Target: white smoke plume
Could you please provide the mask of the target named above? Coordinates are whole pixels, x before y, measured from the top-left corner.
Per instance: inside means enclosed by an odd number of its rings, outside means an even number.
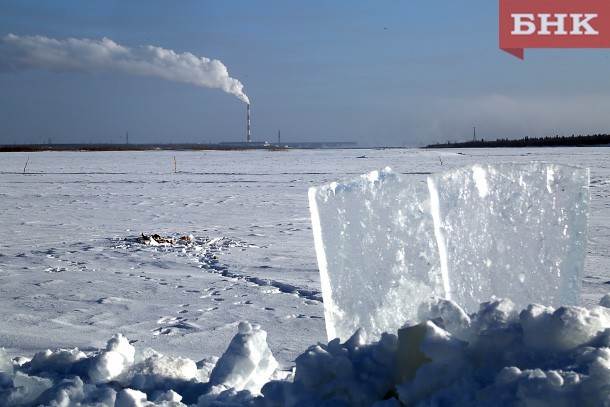
[[[100,41],[88,39],[78,39],[72,38],[60,40],[39,36],[18,36],[9,34],[0,39],[0,71],[21,71],[32,69],[54,72],[76,72],[94,74],[118,72],[142,76],[159,77],[172,81],[187,83],[202,87],[217,88],[234,95],[245,103],[249,103],[248,97],[242,92],[243,86],[241,82],[229,76],[227,68],[222,62],[204,57],[198,57],[188,52],[179,54],[171,50],[148,45],[133,49],[120,45],[108,38],[104,38]]]

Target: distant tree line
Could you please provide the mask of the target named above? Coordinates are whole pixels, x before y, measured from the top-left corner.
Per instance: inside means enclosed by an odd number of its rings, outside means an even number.
[[[544,147],[577,146],[597,146],[606,145],[610,146],[610,134],[594,134],[596,135],[561,136],[557,135],[553,137],[536,138],[527,136],[521,139],[496,139],[495,141],[475,140],[464,142],[449,142],[442,144],[429,144],[423,148],[486,148],[509,147]]]

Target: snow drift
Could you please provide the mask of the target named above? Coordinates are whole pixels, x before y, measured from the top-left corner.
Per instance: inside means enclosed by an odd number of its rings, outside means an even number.
[[[75,349],[38,352],[32,359],[8,357],[4,351],[0,353],[0,404],[7,406],[52,405],[141,406],[228,405],[277,406],[308,405],[378,406],[421,405],[545,405],[551,403],[562,405],[602,405],[610,401],[610,293],[590,309],[572,306],[553,308],[532,304],[520,311],[509,300],[501,299],[481,304],[478,312],[468,316],[454,301],[434,300],[420,308],[419,313],[426,322],[404,329],[399,336],[385,332],[377,342],[367,343],[365,330],[359,330],[344,344],[337,339],[324,344],[313,345],[298,357],[293,372],[273,372],[277,365],[266,343],[266,333],[257,326],[243,321],[223,357],[195,362],[189,359],[166,357],[150,349],[137,349],[120,334],[112,338],[105,349],[87,353]],[[408,336],[417,330],[420,334],[406,339],[402,334],[406,331]],[[405,341],[418,344],[410,348],[403,347]]]

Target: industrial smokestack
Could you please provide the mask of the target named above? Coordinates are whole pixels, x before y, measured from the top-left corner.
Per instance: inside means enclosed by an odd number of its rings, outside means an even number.
[[[250,112],[250,105],[248,102],[247,107],[247,142],[251,142],[251,131]]]

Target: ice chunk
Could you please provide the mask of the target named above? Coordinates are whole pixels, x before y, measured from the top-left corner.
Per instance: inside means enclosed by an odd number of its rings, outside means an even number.
[[[117,395],[116,400],[115,407],[144,407],[147,403],[147,395],[144,393],[136,390],[130,389],[122,389]]]
[[[369,173],[345,182],[335,182],[308,190],[314,237],[321,280],[328,337],[346,340],[360,327],[365,328],[371,341],[377,339],[381,333],[397,331],[407,320],[418,320],[418,307],[437,295],[452,300],[469,313],[477,312],[480,303],[496,297],[509,298],[519,309],[530,303],[539,303],[550,306],[570,305],[578,303],[586,245],[586,224],[588,208],[588,170],[560,165],[535,163],[525,164],[474,165],[429,176],[426,184],[386,169]]]
[[[267,382],[278,365],[270,350],[266,341],[267,333],[256,324],[251,324],[242,321],[239,325],[239,331],[231,341],[228,348],[218,361],[210,376],[210,384],[214,386],[222,385],[227,388],[232,388],[238,391],[247,390],[253,393],[259,393],[263,385]]]
[[[508,164],[470,166],[430,176],[428,180],[444,274],[448,279],[450,297],[468,312],[476,312],[481,302],[488,301],[492,296],[509,298],[519,309],[533,302],[549,306],[576,305],[579,298],[583,264],[586,253],[586,226],[588,207],[589,170],[560,165],[533,163],[524,165]]]
[[[121,382],[124,386],[149,393],[155,389],[163,387],[163,384],[173,381],[190,381],[198,378],[198,371],[195,362],[187,358],[164,356],[160,354],[154,354],[143,361],[131,367],[125,376],[121,378]]]
[[[106,350],[101,352],[96,358],[89,369],[89,375],[92,382],[97,384],[106,383],[120,375],[124,370],[134,362],[135,349],[122,334],[117,334],[107,343]]]
[[[44,351],[36,353],[30,362],[30,373],[37,373],[45,371],[54,371],[60,373],[69,372],[77,361],[84,359],[87,356],[83,352],[76,348],[71,350],[60,350],[53,352],[48,349]]]
[[[460,340],[441,328],[431,321],[426,321],[414,326],[402,328],[398,331],[398,342],[397,363],[398,383],[404,383],[396,387],[401,402],[405,405],[417,405],[419,400],[425,399],[430,395],[446,389],[450,383],[458,381],[464,377],[464,372],[469,370],[470,366],[467,356],[468,343]],[[429,403],[434,406],[445,403]]]
[[[433,296],[442,296],[445,290],[442,283],[439,253],[437,249],[426,184],[420,181],[412,181],[387,168],[363,175],[349,181],[310,188],[309,199],[316,250],[321,279],[327,330],[329,341],[337,337],[344,341],[348,340],[359,327],[365,328],[371,340],[377,340],[383,332],[395,332],[405,321],[417,319],[418,305]]]

